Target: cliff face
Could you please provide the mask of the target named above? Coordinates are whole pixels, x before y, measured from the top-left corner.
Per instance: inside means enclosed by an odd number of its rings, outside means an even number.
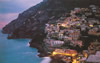
[[[87,7],[92,4],[94,4],[100,6],[100,0],[42,0],[44,1],[40,3],[35,6],[32,7],[20,14],[19,14],[18,18],[14,20],[5,26],[2,31],[4,33],[11,34],[10,38],[33,38],[32,42],[31,43],[31,47],[33,43],[34,45],[34,42],[39,43],[41,42],[39,41],[42,41],[45,36],[44,32],[45,24],[50,21],[55,21],[62,16],[64,16],[62,15],[66,12],[68,12],[72,9],[76,7]],[[39,40],[34,40],[37,39],[40,38]]]
[[[100,4],[100,0],[42,0],[44,1],[40,3],[35,6],[32,7],[20,14],[19,14],[18,18],[14,20],[10,23],[4,27],[2,32],[4,33],[13,34],[13,37],[18,37],[16,38],[21,37],[23,38],[28,37],[32,38],[33,36],[38,35],[35,33],[39,32],[39,33],[41,32],[42,34],[43,30],[44,26],[45,28],[45,23],[47,23],[49,21],[55,20],[57,19],[65,13],[63,12],[68,12],[69,10],[74,8],[75,7],[86,7],[91,4],[100,5],[99,2]],[[51,20],[50,18],[53,16],[56,16]]]

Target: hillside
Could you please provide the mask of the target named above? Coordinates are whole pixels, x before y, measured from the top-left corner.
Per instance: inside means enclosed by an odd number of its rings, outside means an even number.
[[[7,37],[9,38],[31,38],[33,39],[30,43],[32,47],[40,48],[42,47],[37,45],[41,45],[42,42],[45,36],[44,30],[45,28],[45,24],[49,22],[54,22],[64,15],[65,13],[70,12],[70,10],[74,9],[76,7],[89,7],[87,6],[94,4],[92,5],[96,5],[100,6],[100,0],[44,0],[44,1],[40,3],[35,6],[32,7],[20,14],[19,14],[18,18],[12,21],[3,28],[2,32],[6,34],[11,34],[11,35]]]

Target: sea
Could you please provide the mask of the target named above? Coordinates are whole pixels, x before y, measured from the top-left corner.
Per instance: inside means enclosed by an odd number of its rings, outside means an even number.
[[[45,57],[41,58],[37,56],[39,54],[37,49],[35,48],[33,48],[29,47],[29,43],[30,39],[7,39],[8,34],[7,36],[7,34],[2,34],[0,29],[0,63],[50,63],[51,60],[50,57]]]

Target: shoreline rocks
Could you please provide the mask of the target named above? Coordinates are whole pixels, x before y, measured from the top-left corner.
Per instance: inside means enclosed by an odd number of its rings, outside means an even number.
[[[8,24],[3,28],[2,32],[6,34],[10,34],[12,35],[7,38],[9,39],[24,38],[30,38],[33,40],[30,43],[30,47],[33,47],[38,49],[40,54],[38,55],[41,57],[46,56],[48,55],[44,49],[42,43],[43,45],[43,40],[45,37],[44,28],[45,30],[45,24],[48,22],[54,21],[53,22],[57,20],[62,16],[63,16],[64,13],[68,12],[74,8],[77,7],[87,7],[92,4],[94,4],[100,6],[99,1],[100,3],[100,0],[90,0],[92,1],[88,0],[44,0],[44,1],[40,3],[35,6],[32,7],[20,14],[19,14],[18,18],[14,20]],[[55,16],[54,18],[50,19],[51,17]]]

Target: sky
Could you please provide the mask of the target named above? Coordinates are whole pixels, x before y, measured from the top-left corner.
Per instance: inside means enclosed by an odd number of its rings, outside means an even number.
[[[19,13],[21,13],[31,7],[41,2],[43,0],[0,0],[0,29],[13,20],[17,18]]]

